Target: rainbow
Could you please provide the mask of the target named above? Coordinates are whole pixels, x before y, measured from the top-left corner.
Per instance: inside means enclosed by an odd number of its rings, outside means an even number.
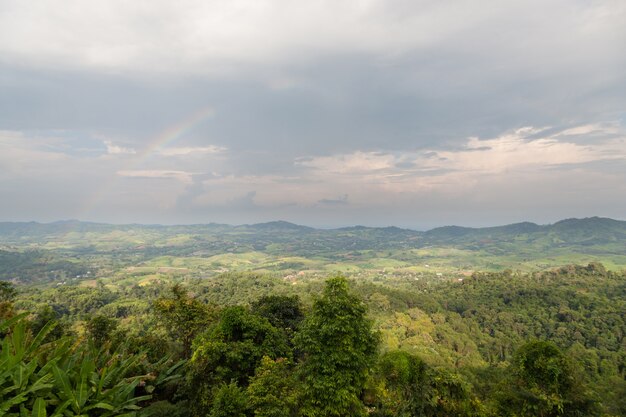
[[[129,171],[135,169],[147,161],[152,156],[159,153],[159,151],[179,138],[189,132],[193,130],[199,125],[214,115],[214,111],[212,107],[203,107],[189,115],[180,121],[173,125],[169,126],[161,131],[139,152],[130,160],[123,170]],[[109,191],[113,189],[118,179],[116,175],[114,175],[102,184],[85,202],[77,211],[77,218],[82,220],[84,216],[88,215],[94,207],[96,207]]]
[[[129,170],[139,165],[151,156],[157,153],[161,149],[185,134],[191,131],[203,122],[214,115],[214,110],[210,107],[205,107],[196,111],[187,117],[172,126],[168,127],[159,133],[138,155],[133,161],[133,163],[125,169]]]

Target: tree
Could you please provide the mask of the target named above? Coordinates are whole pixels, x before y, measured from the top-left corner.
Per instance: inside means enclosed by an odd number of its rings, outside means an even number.
[[[267,319],[253,314],[243,306],[232,306],[224,309],[218,322],[196,338],[193,345],[193,355],[188,365],[188,372],[189,392],[193,401],[196,414],[200,414],[214,402],[214,387],[218,384],[236,382],[241,387],[247,387],[249,380],[253,375],[262,358],[267,356],[273,359],[291,356],[284,333],[272,326]]]
[[[584,415],[589,416],[597,414],[596,405],[587,392],[582,381],[577,378],[569,360],[565,355],[554,343],[545,341],[532,341],[523,345],[515,352],[511,366],[511,379],[506,381],[507,385],[500,401],[502,414],[513,415],[547,417]]]
[[[48,332],[45,340],[46,342],[59,339],[63,336],[66,330],[64,325],[59,320],[59,316],[55,310],[49,305],[42,305],[36,312],[31,319],[30,324],[30,329],[33,334],[37,334],[48,322],[54,321],[56,324],[50,332]]]
[[[0,302],[13,301],[13,300],[17,294],[17,290],[15,289],[14,285],[9,282],[5,281],[0,281]]]
[[[176,284],[171,288],[172,297],[161,297],[154,302],[153,306],[162,324],[167,330],[171,337],[182,344],[183,350],[182,354],[185,359],[191,357],[191,347],[194,337],[203,329],[207,327],[210,322],[213,313],[207,305],[189,296],[182,286]]]
[[[471,394],[470,385],[459,375],[442,368],[432,368],[425,364],[419,357],[403,351],[392,351],[381,356],[378,363],[376,376],[373,380],[374,386],[377,391],[376,412],[375,416],[414,417],[476,416],[481,414],[481,406]]]
[[[290,417],[295,415],[297,400],[295,394],[296,388],[290,364],[287,359],[281,358],[273,360],[265,355],[256,371],[255,375],[250,381],[247,391],[249,404],[254,413],[254,417]]]
[[[255,313],[268,319],[272,325],[280,329],[288,329],[294,332],[304,318],[299,297],[296,295],[290,296],[269,295],[271,296],[264,296],[252,304],[252,311]]]
[[[376,355],[378,338],[372,330],[372,322],[366,318],[366,309],[362,301],[349,292],[347,280],[341,276],[327,280],[322,296],[314,304],[311,314],[305,320],[295,339],[296,348],[304,355],[298,372],[302,382],[301,402],[301,414],[308,417],[359,416],[365,415],[365,409],[359,397],[364,387],[365,382]]]
[[[246,394],[235,382],[221,385],[216,391],[211,411],[208,417],[246,417],[248,408]]]
[[[392,351],[381,356],[378,361],[375,377],[371,383],[374,393],[371,403],[377,408],[377,415],[404,417],[413,416],[413,413],[421,403],[420,393],[426,371],[426,366],[420,358],[403,351]]]
[[[106,343],[110,341],[113,333],[117,327],[117,320],[100,315],[96,315],[89,319],[89,320],[86,324],[86,330],[90,340],[91,340],[98,349]]]
[[[15,287],[10,283],[6,281],[0,281],[0,319],[7,319],[13,316],[13,301],[17,293]]]

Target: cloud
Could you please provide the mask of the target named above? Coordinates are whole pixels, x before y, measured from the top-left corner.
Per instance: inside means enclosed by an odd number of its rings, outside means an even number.
[[[334,199],[324,199],[318,200],[318,203],[325,205],[336,206],[341,205],[345,205],[349,204],[348,201],[348,196],[349,195],[345,194],[344,195],[338,198]]]
[[[526,69],[531,66],[520,55],[530,48],[535,57],[549,66],[550,50],[559,48],[575,61],[570,64],[594,61],[583,54],[579,57],[572,53],[577,46],[593,53],[588,43],[599,44],[602,51],[619,46],[625,32],[622,27],[626,6],[617,2],[600,1],[595,3],[557,1],[548,5],[538,1],[515,1],[497,5],[490,2],[468,4],[461,1],[442,1],[389,2],[382,0],[338,4],[328,0],[309,2],[305,5],[275,0],[264,0],[252,3],[244,0],[218,1],[184,0],[175,4],[162,0],[137,0],[131,4],[122,0],[110,0],[106,2],[70,0],[61,8],[44,0],[32,0],[26,4],[18,0],[3,1],[0,17],[0,54],[5,60],[28,65],[79,68],[93,68],[103,71],[192,72],[197,74],[247,70],[255,65],[310,61],[324,56],[357,53],[377,55],[380,65],[393,65],[399,58],[416,50],[448,47],[457,43],[462,50],[479,42],[486,42],[480,53],[482,59],[489,58],[490,52],[508,47],[510,64]],[[537,7],[542,7],[541,17],[534,13]],[[523,39],[515,35],[524,32]],[[497,29],[497,35],[488,29]]]
[[[50,166],[58,166],[68,162],[71,157],[65,153],[60,151],[59,138],[37,135],[33,137],[19,131],[0,131],[0,166],[2,174],[0,179],[15,179],[31,175],[46,175]],[[55,173],[49,173],[49,177],[54,177],[63,176],[63,173]]]
[[[609,142],[592,145],[583,145],[559,140],[554,136],[528,140],[525,136],[526,131],[518,131],[492,139],[482,140],[478,138],[469,138],[464,149],[451,151],[436,151],[437,159],[427,158],[420,161],[420,166],[431,168],[446,168],[452,170],[488,174],[497,174],[507,171],[531,168],[536,169],[553,166],[585,163],[596,161],[626,158],[626,144]]]
[[[58,152],[74,143],[60,138],[14,131],[0,132],[0,190],[10,197],[0,211],[5,219],[11,212],[33,217],[37,211],[32,203],[33,193],[43,200],[50,220],[68,217],[121,221],[180,222],[181,215],[189,221],[215,221],[240,222],[284,218],[305,223],[328,225],[361,223],[372,224],[372,219],[387,219],[376,223],[409,225],[416,212],[431,225],[439,216],[476,222],[482,219],[537,220],[526,213],[541,213],[540,206],[549,205],[570,216],[588,213],[615,216],[626,203],[623,197],[626,193],[626,134],[620,124],[570,126],[565,129],[519,128],[489,138],[470,137],[460,144],[405,151],[367,150],[319,156],[311,155],[278,162],[293,169],[291,175],[268,174],[257,167],[254,175],[238,173],[228,167],[237,165],[240,157],[259,158],[257,154],[224,153],[216,164],[157,155],[139,162],[124,158],[106,158],[88,153]],[[593,199],[587,203],[577,202],[583,193]]]
[[[152,179],[168,179],[166,180],[174,179],[180,181],[184,183],[193,183],[193,174],[189,172],[182,171],[160,170],[124,170],[122,171],[118,171],[117,175],[127,178]]]
[[[221,153],[226,151],[225,147],[210,145],[212,146],[198,147],[173,147],[161,149],[159,151],[160,154],[166,156],[181,156],[203,154],[216,154]]]
[[[244,196],[238,197],[225,204],[227,207],[240,210],[248,210],[256,208],[257,206],[255,202],[255,197],[257,193],[256,191],[249,191]]]
[[[385,153],[357,151],[353,153],[323,157],[308,158],[301,158],[295,161],[296,165],[315,169],[330,173],[341,174],[359,174],[371,172],[380,171],[391,168],[394,162],[394,156]]]
[[[462,197],[469,198],[473,194],[487,198],[507,195],[521,189],[535,187],[540,178],[547,176],[574,183],[580,183],[579,177],[603,177],[607,183],[615,184],[624,173],[608,173],[608,162],[626,160],[626,133],[618,137],[599,126],[595,129],[586,128],[591,136],[603,138],[586,144],[569,142],[561,130],[527,127],[506,132],[493,138],[469,138],[462,144],[450,149],[436,148],[400,152],[382,151],[357,151],[345,154],[299,157],[293,161],[299,175],[290,177],[277,175],[238,175],[234,174],[207,177],[190,188],[194,198],[190,204],[196,207],[216,207],[229,201],[237,201],[251,189],[255,190],[254,201],[256,209],[287,207],[302,211],[315,207],[325,210],[344,206],[356,211],[376,208],[393,210],[397,207],[412,207],[421,199],[455,200]],[[328,195],[340,195],[330,199]]]
[[[615,123],[596,123],[594,124],[589,124],[573,127],[562,131],[555,135],[555,137],[564,136],[586,136],[593,135],[591,136],[601,135],[620,134],[619,124]]]
[[[424,191],[444,190],[461,193],[482,181],[483,177],[496,175],[503,179],[519,178],[530,172],[535,176],[547,171],[562,170],[569,166],[589,165],[595,163],[626,160],[626,134],[615,138],[613,129],[606,129],[602,126],[581,126],[540,136],[549,129],[528,127],[509,132],[490,139],[468,138],[465,143],[452,150],[434,148],[416,152],[369,152],[357,151],[353,153],[297,159],[296,164],[308,168],[312,178],[328,184],[341,184],[345,187],[369,188],[374,196],[379,192],[412,193]],[[603,140],[582,144],[566,141],[573,132],[584,132],[597,138],[604,136]]]
[[[430,147],[443,142],[461,142],[468,136],[488,137],[524,125],[564,127],[617,119],[626,105],[625,55],[620,48],[626,41],[626,5],[613,1],[586,2],[559,0],[550,3],[518,0],[500,3],[426,0],[393,2],[378,0],[337,5],[327,0],[290,4],[277,0],[262,0],[258,2],[183,0],[175,5],[163,0],[111,1],[103,2],[71,0],[61,9],[44,0],[6,0],[0,6],[0,127],[17,129],[59,126],[65,129],[103,129],[116,137],[133,138],[132,149],[143,150],[152,136],[210,102],[217,110],[214,118],[185,137],[184,147],[207,147],[206,137],[219,138],[211,145],[227,147],[233,152],[270,150],[282,158],[303,155],[332,155],[374,150],[405,150]],[[242,161],[240,170],[263,162]],[[267,166],[281,166],[272,160]]]
[[[626,3],[616,1],[516,0],[506,2],[446,0],[332,2],[328,0],[291,3],[278,0],[247,1],[157,0],[122,1],[67,0],[62,7],[45,0],[7,0],[0,2],[0,120],[0,146],[0,195],[9,196],[0,213],[4,217],[32,213],[53,219],[88,211],[94,220],[144,220],[148,210],[155,221],[251,221],[228,212],[225,205],[256,191],[246,215],[289,218],[307,223],[333,221],[372,223],[367,219],[437,218],[445,213],[473,216],[484,214],[480,201],[512,214],[529,199],[546,218],[576,204],[576,193],[595,196],[595,215],[611,208],[616,214],[626,211],[624,148],[626,68]],[[216,110],[213,116],[182,130],[181,123],[209,104]],[[152,151],[157,138],[168,138],[168,147]],[[349,204],[341,204],[341,196],[350,194]],[[39,195],[50,200],[39,205]]]
[[[128,154],[134,154],[136,153],[135,149],[122,147],[118,145],[113,144],[113,142],[109,140],[104,140],[103,142],[105,145],[107,149],[107,154],[113,155]]]

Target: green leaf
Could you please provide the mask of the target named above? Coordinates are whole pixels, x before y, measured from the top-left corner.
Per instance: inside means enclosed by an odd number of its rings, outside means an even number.
[[[91,375],[95,367],[95,365],[91,358],[85,358],[81,366],[80,373],[80,380],[78,388],[78,392],[77,401],[80,408],[82,409],[86,403],[89,397],[90,392],[89,387],[89,383]]]
[[[34,403],[32,413],[32,417],[47,417],[46,405],[46,401],[42,398],[37,398]]]
[[[52,368],[55,377],[55,381],[61,390],[63,395],[64,399],[69,400],[71,405],[75,406],[75,411],[79,411],[79,407],[75,397],[73,389],[69,381],[67,374],[60,369],[56,364]]]
[[[10,319],[1,321],[0,324],[0,332],[2,332],[7,329],[12,327],[13,325],[29,315],[29,313],[22,313],[20,314],[15,316]]]
[[[92,409],[98,408],[99,409],[103,409],[111,411],[115,409],[115,407],[110,404],[102,402],[98,402],[98,403],[91,405],[85,408],[84,411],[88,411]]]
[[[20,394],[16,396],[4,401],[5,402],[0,403],[0,415],[4,415],[8,410],[14,406],[23,402],[27,399],[25,395],[24,394]]]
[[[71,400],[67,400],[57,407],[53,413],[50,417],[57,417],[62,416],[65,409],[69,407],[71,403]]]
[[[39,348],[44,338],[57,326],[57,322],[50,321],[40,330],[31,343],[26,353],[31,354]]]

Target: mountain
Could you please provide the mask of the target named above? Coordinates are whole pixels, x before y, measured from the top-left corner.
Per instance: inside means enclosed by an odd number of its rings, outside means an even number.
[[[495,269],[510,263],[512,259],[530,260],[547,258],[552,263],[560,259],[564,262],[579,260],[581,255],[590,255],[582,259],[597,260],[597,256],[606,257],[616,265],[626,264],[626,222],[606,218],[592,217],[581,219],[567,219],[548,225],[525,222],[501,226],[478,228],[454,226],[440,227],[424,232],[394,227],[375,227],[357,226],[334,229],[318,229],[283,221],[234,226],[214,223],[208,224],[168,226],[162,225],[117,225],[83,222],[73,220],[43,224],[34,222],[16,223],[0,223],[0,249],[40,249],[70,252],[106,254],[120,258],[144,259],[158,255],[207,257],[228,253],[263,253],[277,257],[297,256],[306,258],[317,257],[328,259],[342,258],[348,252],[353,260],[356,252],[373,251],[387,251],[387,257],[394,256],[393,251],[408,251],[424,249],[449,248],[465,252],[444,251],[446,259],[457,259],[462,252],[468,259],[463,265],[471,266],[476,257],[500,257],[503,262],[493,263]],[[397,259],[403,262],[413,262],[416,253],[397,254]]]
[[[448,226],[433,229],[424,233],[424,238],[429,242],[434,244],[449,243],[460,244],[474,242],[483,242],[487,240],[496,241],[537,241],[543,239],[550,239],[555,243],[579,244],[588,243],[605,243],[621,241],[626,241],[626,221],[620,221],[607,218],[594,217],[590,218],[562,220],[550,225],[538,225],[534,223],[526,222],[494,227],[476,228],[470,228],[454,226]]]
[[[548,238],[557,243],[599,243],[606,243],[626,241],[626,221],[620,221],[607,218],[593,217],[580,219],[565,219],[550,225],[539,225],[529,222],[524,222],[500,226],[477,228],[454,226],[445,226],[422,232],[392,226],[388,227],[376,227],[356,226],[333,229],[318,229],[283,221],[276,221],[238,226],[212,223],[206,224],[165,226],[161,225],[145,225],[137,224],[115,225],[72,220],[49,223],[25,222],[0,222],[0,243],[6,243],[14,239],[21,241],[44,238],[50,239],[87,234],[106,234],[115,232],[160,234],[164,235],[179,234],[236,236],[243,232],[267,237],[282,240],[280,233],[292,234],[297,233],[310,235],[317,238],[350,237],[360,239],[366,236],[368,241],[373,238],[388,239],[395,242],[405,241],[418,242],[418,246],[438,244],[463,244],[493,241],[534,241]]]
[[[271,222],[260,223],[249,225],[239,226],[239,228],[246,228],[259,231],[268,232],[266,231],[279,232],[308,232],[316,230],[311,227],[299,225],[285,221],[273,221]]]
[[[564,242],[570,242],[574,241],[582,243],[593,244],[608,243],[626,240],[626,222],[606,218],[592,217],[581,219],[568,219],[557,222],[550,227],[550,233]]]

